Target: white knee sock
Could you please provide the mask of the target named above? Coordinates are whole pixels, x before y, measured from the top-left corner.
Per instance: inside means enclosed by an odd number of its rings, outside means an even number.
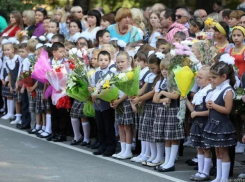
[[[80,132],[80,122],[78,118],[71,118],[71,121],[74,134],[74,140],[78,141],[81,137],[82,136]]]
[[[42,125],[42,130],[45,131],[46,127],[47,126]]]
[[[139,156],[137,157],[141,158],[144,154],[146,149],[146,142],[145,141],[141,141],[141,152]]]
[[[15,107],[15,101],[13,100],[9,100],[10,108],[10,112],[9,113],[10,115],[14,115]]]
[[[90,141],[90,124],[87,120],[86,122],[82,122],[82,124],[84,135],[84,142],[85,142],[89,143]]]
[[[165,160],[164,164],[161,165],[161,167],[163,167],[167,165],[169,160],[171,151],[171,147],[165,147]]]
[[[51,114],[46,114],[46,125],[45,132],[51,134],[52,133],[52,129],[51,118]]]
[[[175,162],[179,147],[179,145],[172,145],[171,147],[171,151],[169,160],[167,165],[164,166],[165,169],[167,169],[174,166]]]
[[[204,154],[199,154],[197,155],[198,161],[198,173],[195,174],[195,176],[200,176],[200,172],[201,174],[203,172],[204,164]]]
[[[142,161],[146,161],[150,156],[150,142],[145,142],[145,148],[146,146],[145,151],[145,152],[141,159]]]
[[[35,129],[38,130],[42,129],[41,128],[41,125],[36,124],[36,125]]]
[[[147,161],[151,162],[156,158],[157,154],[157,148],[156,143],[152,142],[150,142],[150,148],[151,156],[150,157]]]
[[[221,181],[223,182],[227,182],[229,177],[230,169],[230,167],[231,163],[229,162],[222,162],[222,170]]]
[[[120,156],[124,154],[126,150],[126,143],[124,142],[120,142],[121,147],[121,151],[117,154],[119,155],[120,155]]]
[[[164,143],[156,143],[157,150],[157,154],[156,158],[151,162],[153,163],[158,163],[163,160],[164,156]]]
[[[8,109],[7,114],[10,115],[10,100],[7,100],[7,111]]]
[[[216,174],[216,178],[211,182],[219,182],[222,176],[222,163],[221,159],[217,159],[217,160],[216,164],[217,162],[216,166],[217,170]]]
[[[211,158],[204,158],[204,168],[202,173],[205,173],[203,174],[209,175],[211,164]],[[202,174],[199,176],[204,178],[206,176]]]

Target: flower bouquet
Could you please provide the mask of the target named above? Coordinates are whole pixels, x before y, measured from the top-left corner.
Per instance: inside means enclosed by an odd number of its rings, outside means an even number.
[[[212,32],[199,32],[196,34],[196,38],[199,40],[204,40],[210,45],[208,46],[212,46],[214,43],[214,38],[213,37],[214,33]]]
[[[26,71],[22,72],[18,78],[18,82],[19,86],[22,86],[23,85],[28,88],[28,87],[32,87],[34,84],[33,79],[31,77],[31,71]],[[35,89],[32,93],[31,91],[31,95],[34,99],[36,96],[36,92]]]
[[[31,77],[36,80],[43,83],[48,83],[48,81],[45,75],[46,75],[46,73],[51,71],[52,68],[49,61],[48,57],[48,53],[43,49],[42,49],[39,57],[35,65],[34,66],[33,73],[32,71]]]
[[[235,91],[234,89],[236,96],[234,100],[234,106],[235,114],[241,115],[245,115],[245,102],[244,104],[245,98],[245,92],[244,88],[238,87],[240,88],[235,88]]]
[[[189,47],[184,45],[178,44],[175,43],[175,50],[172,50],[172,56],[168,70],[168,90],[171,92],[176,91],[174,92],[179,92],[182,98],[180,101],[180,109],[177,115],[177,116],[179,120],[179,125],[180,127],[183,123],[185,118],[186,106],[186,99],[187,95],[191,89],[195,81],[196,73],[195,75],[196,68],[197,70],[196,65],[200,63],[199,62],[191,52]]]

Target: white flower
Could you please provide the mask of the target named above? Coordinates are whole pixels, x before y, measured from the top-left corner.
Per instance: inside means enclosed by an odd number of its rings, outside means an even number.
[[[110,80],[112,76],[110,74],[106,75],[107,76],[103,79],[106,80]]]
[[[198,64],[199,62],[199,61],[193,53],[191,56],[190,54],[190,61],[194,64]]]
[[[176,51],[175,50],[171,50],[170,53],[173,57],[174,56],[176,55]]]
[[[182,46],[183,45],[191,46],[195,43],[189,40],[183,40],[185,41],[181,41]]]
[[[72,79],[68,79],[67,84],[67,88],[71,89],[72,87],[76,85],[76,83],[74,83]]]
[[[236,98],[236,100],[241,100],[242,99],[242,95],[237,95]]]
[[[231,55],[227,53],[225,54],[224,54],[220,57],[219,62],[223,61],[224,62],[228,64],[229,65],[233,65],[236,63],[234,62],[235,58],[231,56],[229,56]]]
[[[155,56],[161,60],[165,58],[165,55],[164,54],[160,52],[156,52],[155,54],[157,55]]]
[[[69,55],[72,55],[77,53],[78,49],[76,48],[71,48],[73,49],[69,50]]]
[[[119,79],[121,79],[125,77],[126,77],[126,73],[120,73],[118,76]]]
[[[81,51],[79,50],[77,50],[76,54],[79,58],[83,58],[83,55]]]

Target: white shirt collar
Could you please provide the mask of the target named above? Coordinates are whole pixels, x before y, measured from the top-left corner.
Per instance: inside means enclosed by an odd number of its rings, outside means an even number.
[[[223,90],[229,86],[230,86],[229,82],[231,81],[229,79],[225,81],[218,86],[216,86],[215,90]]]
[[[194,95],[192,103],[196,105],[198,105],[202,104],[203,100],[203,97],[207,96],[207,92],[212,89],[212,85],[210,84],[205,87],[200,89],[199,90],[195,95]]]
[[[150,68],[147,67],[143,68],[140,72],[140,79],[142,79],[142,78],[149,69]]]
[[[109,65],[108,67],[104,69],[100,69],[100,72],[101,70],[104,76],[109,70]]]

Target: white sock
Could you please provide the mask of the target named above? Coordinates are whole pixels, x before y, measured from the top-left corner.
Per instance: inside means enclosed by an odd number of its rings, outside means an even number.
[[[43,125],[42,128],[43,132],[44,130],[45,132],[46,126]]]
[[[48,136],[50,134],[46,132],[42,132],[40,135],[44,136]]]
[[[126,143],[124,142],[120,142],[121,148],[120,154],[119,152],[118,155],[123,155],[125,153],[126,149]]]
[[[7,114],[8,115],[10,115],[10,100],[7,100],[7,111],[8,109]]]
[[[52,133],[52,129],[51,118],[51,114],[46,114],[46,125],[45,132],[51,134]]]
[[[71,121],[74,134],[74,140],[78,141],[81,137],[82,136],[80,132],[80,122],[78,118],[71,118]]]
[[[144,155],[146,148],[146,142],[145,141],[141,141],[141,152],[139,156],[137,157],[140,158]]]
[[[90,142],[90,124],[87,120],[86,122],[82,122],[82,124],[84,135],[84,141],[88,143]]]
[[[204,158],[204,165],[203,172],[202,173],[205,173],[200,175],[200,177],[203,177],[204,179],[205,175],[203,175],[205,174],[208,175],[209,175],[211,164],[211,158]]]
[[[157,148],[156,143],[152,142],[150,142],[150,148],[151,156],[150,157],[147,161],[151,162],[156,158],[157,154]]]
[[[13,100],[9,100],[10,108],[10,112],[9,113],[10,115],[14,115],[15,107],[15,101]]]
[[[16,115],[16,120],[21,120],[21,116],[23,115],[19,114],[16,114],[15,117]]]
[[[42,129],[41,128],[41,125],[36,124],[36,125],[35,129],[38,130]]]
[[[164,166],[165,170],[166,169],[170,168],[174,166],[175,162],[179,147],[179,145],[172,145],[171,147],[171,151],[169,160],[167,164],[167,165]]]
[[[163,160],[164,156],[164,143],[156,143],[157,150],[157,154],[156,158],[151,162],[153,163],[158,163]]]
[[[150,142],[145,142],[145,148],[146,146],[145,152],[141,159],[142,161],[146,161],[150,156]]]
[[[168,164],[168,163],[170,156],[171,151],[171,147],[165,147],[165,160],[164,164],[161,165],[161,167],[163,167]]]
[[[231,163],[229,162],[222,162],[222,174],[221,181],[225,181],[224,182],[228,181],[230,171],[230,167]]]
[[[201,173],[203,172],[204,164],[204,154],[199,154],[197,155],[198,161],[198,172]],[[197,174],[194,175],[199,176],[201,175],[197,173]]]
[[[126,149],[124,153],[123,152],[122,157],[125,157],[133,153],[131,151],[132,149],[132,144],[130,144],[126,143]]]
[[[217,159],[217,160],[216,164],[217,162],[216,166],[217,170],[216,171],[216,178],[211,182],[219,182],[222,176],[222,163],[221,159]]]

